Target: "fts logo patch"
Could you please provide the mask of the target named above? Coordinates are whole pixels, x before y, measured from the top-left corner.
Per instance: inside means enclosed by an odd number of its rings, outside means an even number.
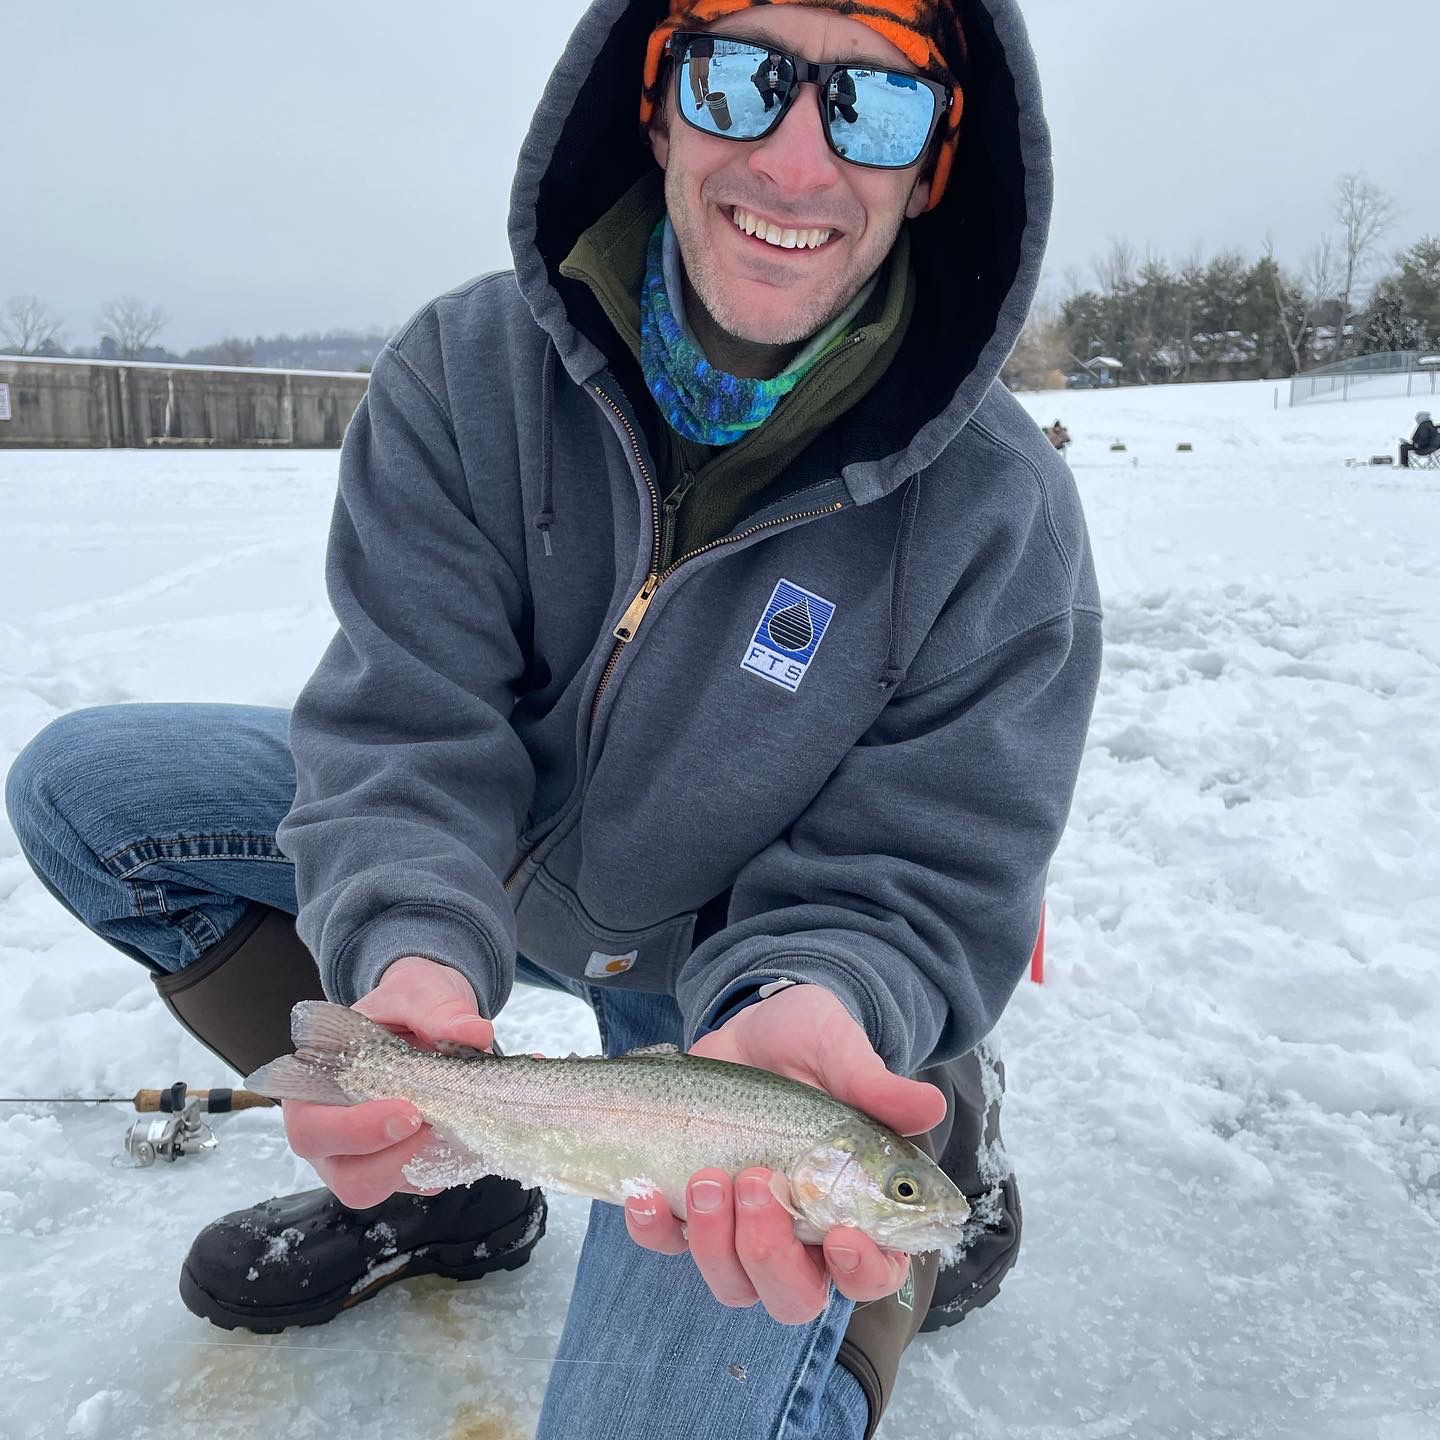
[[[748,645],[741,667],[793,692],[803,679],[836,609],[834,604],[781,578]]]

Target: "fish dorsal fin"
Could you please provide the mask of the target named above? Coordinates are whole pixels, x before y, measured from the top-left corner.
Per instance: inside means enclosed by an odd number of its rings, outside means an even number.
[[[671,1043],[663,1043],[644,1047],[640,1047],[624,1053],[621,1058],[627,1058],[645,1056],[671,1055],[680,1053],[679,1047]]]

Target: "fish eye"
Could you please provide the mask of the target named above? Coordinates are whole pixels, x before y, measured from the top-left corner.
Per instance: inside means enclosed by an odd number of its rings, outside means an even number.
[[[915,1204],[921,1199],[920,1187],[916,1178],[908,1173],[900,1172],[891,1176],[887,1186],[887,1192],[890,1198],[902,1204]]]

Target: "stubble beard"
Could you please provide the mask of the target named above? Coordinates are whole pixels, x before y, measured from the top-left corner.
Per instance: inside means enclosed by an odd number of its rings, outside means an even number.
[[[902,213],[895,216],[890,234],[867,230],[867,239],[884,243],[875,247],[873,264],[866,261],[863,274],[842,273],[820,289],[808,292],[798,306],[785,315],[769,318],[743,310],[712,263],[705,233],[705,198],[702,190],[698,213],[692,215],[686,203],[686,195],[695,193],[681,166],[674,164],[673,159],[664,176],[668,214],[676,233],[688,282],[716,326],[729,337],[741,343],[776,347],[800,344],[826,327],[844,311],[888,255],[904,218]],[[782,288],[780,294],[788,296],[804,287],[801,283]]]

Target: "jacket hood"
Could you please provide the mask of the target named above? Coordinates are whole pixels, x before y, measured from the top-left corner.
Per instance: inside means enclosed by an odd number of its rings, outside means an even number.
[[[941,204],[909,224],[917,290],[916,309],[899,353],[866,403],[864,423],[849,427],[842,474],[859,504],[885,494],[932,463],[961,430],[988,391],[1017,341],[1038,285],[1052,209],[1051,149],[1034,58],[1017,0],[958,0],[970,50],[964,118],[954,169]],[[573,381],[583,383],[607,368],[635,380],[634,363],[586,286],[559,273],[577,238],[655,163],[637,125],[646,37],[668,10],[665,0],[595,0],[581,18],[553,72],[523,144],[511,196],[509,232],[518,286]]]

